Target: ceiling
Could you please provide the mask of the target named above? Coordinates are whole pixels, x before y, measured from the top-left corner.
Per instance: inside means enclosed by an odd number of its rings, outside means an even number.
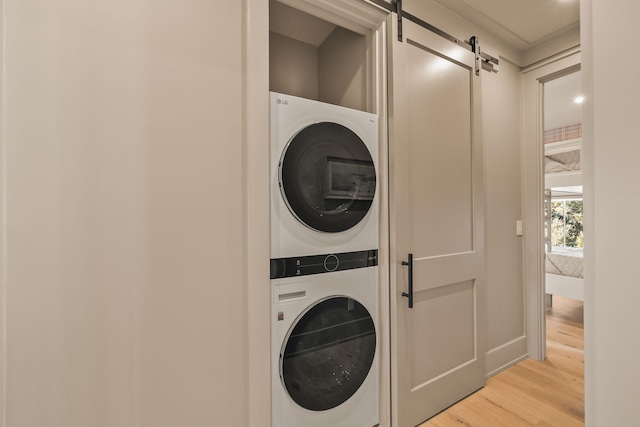
[[[285,36],[298,40],[316,47],[320,46],[331,32],[336,28],[336,25],[274,0],[270,0],[270,30]]]
[[[436,2],[449,9],[511,45],[519,51],[525,51],[544,43],[554,38],[579,28],[579,0],[435,0]]]
[[[549,130],[582,123],[582,105],[575,102],[576,98],[584,93],[582,91],[581,71],[563,76],[554,80],[544,83],[544,118],[545,130]]]

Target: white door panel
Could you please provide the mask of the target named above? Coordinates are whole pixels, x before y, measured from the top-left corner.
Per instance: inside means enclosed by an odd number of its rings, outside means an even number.
[[[393,20],[390,109],[390,202],[392,314],[392,354],[396,356],[392,363],[394,425],[401,427],[417,425],[484,385],[485,378],[484,277],[482,167],[480,99],[480,78],[474,74],[475,54],[405,19],[403,23],[404,41],[397,41],[397,29]],[[409,268],[413,273],[413,308],[408,307],[409,279]],[[408,259],[408,253],[413,255],[412,267],[401,264]]]
[[[483,267],[482,261],[477,252],[464,253],[431,258],[418,258],[414,257],[414,292],[423,290],[427,290],[462,282],[472,280],[477,276],[478,269]],[[414,253],[418,253],[414,249]]]
[[[411,389],[426,385],[451,370],[475,359],[476,349],[474,339],[475,320],[474,315],[474,290],[472,281],[467,281],[450,286],[414,293],[414,312],[409,324],[410,332],[412,369],[411,382]],[[451,342],[450,336],[465,337]],[[424,363],[424,359],[429,359],[429,363]]]

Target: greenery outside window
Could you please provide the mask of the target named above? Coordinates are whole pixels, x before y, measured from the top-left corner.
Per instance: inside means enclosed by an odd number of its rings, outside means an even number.
[[[551,244],[555,247],[562,247],[583,248],[583,199],[566,199],[560,200],[556,199],[551,202],[552,209],[551,216]]]

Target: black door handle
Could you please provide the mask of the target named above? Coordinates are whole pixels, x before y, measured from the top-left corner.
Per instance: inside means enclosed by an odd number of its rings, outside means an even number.
[[[408,256],[408,261],[402,261],[402,266],[408,266],[408,293],[404,292],[402,294],[403,297],[408,297],[408,307],[413,309],[413,254],[409,253]]]

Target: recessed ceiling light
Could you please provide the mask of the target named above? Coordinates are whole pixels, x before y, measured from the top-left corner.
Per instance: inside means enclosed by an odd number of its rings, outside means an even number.
[[[574,99],[575,104],[576,103],[579,104],[583,103],[584,99],[584,96],[579,96]]]

